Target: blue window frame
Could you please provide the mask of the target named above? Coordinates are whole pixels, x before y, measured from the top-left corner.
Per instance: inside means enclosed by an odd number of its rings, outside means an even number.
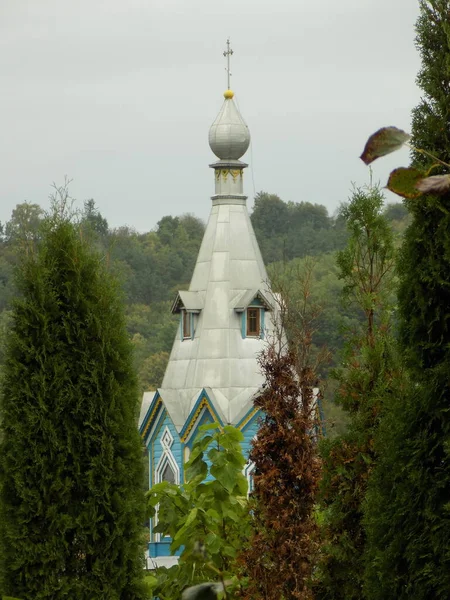
[[[255,338],[264,339],[265,308],[252,305],[242,312],[241,330],[243,338]]]

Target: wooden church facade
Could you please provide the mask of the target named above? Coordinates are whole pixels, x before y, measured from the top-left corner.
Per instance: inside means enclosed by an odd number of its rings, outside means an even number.
[[[221,426],[226,425],[215,411],[214,406],[206,390],[202,390],[189,418],[181,432],[177,431],[158,393],[157,393],[141,429],[148,450],[149,468],[149,487],[155,484],[165,480],[178,484],[182,484],[184,480],[184,465],[189,458],[193,442],[201,425],[216,422]],[[243,448],[244,452],[248,453],[251,441],[256,434],[258,426],[257,421],[259,412],[252,408],[242,420],[235,425],[244,434]],[[165,564],[159,559],[170,556],[170,539],[161,539],[160,535],[152,531],[152,523],[150,523],[150,532],[149,555],[160,564]],[[245,473],[251,486],[251,464],[246,464]]]
[[[260,389],[263,382],[258,363],[258,355],[264,349],[267,337],[273,334],[275,303],[269,287],[267,274],[250,220],[243,191],[243,172],[247,165],[239,160],[249,147],[250,133],[233,100],[234,93],[228,89],[221,109],[209,132],[209,145],[218,160],[209,166],[214,170],[215,190],[210,214],[189,289],[178,293],[171,310],[180,316],[179,325],[161,388],[144,394],[140,423],[140,431],[148,450],[149,464],[149,486],[164,480],[180,484],[184,482],[184,465],[188,460],[193,442],[201,425],[213,422],[223,425],[230,424],[241,430],[244,435],[243,450],[247,453],[258,426],[258,414],[253,405],[253,399]],[[159,535],[151,531],[149,554],[159,564],[170,564],[169,541],[160,539]],[[245,471],[250,483],[252,466],[248,464]]]

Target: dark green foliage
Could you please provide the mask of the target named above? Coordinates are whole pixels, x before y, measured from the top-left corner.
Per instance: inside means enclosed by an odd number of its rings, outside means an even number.
[[[409,214],[407,208],[403,204],[399,203],[390,203],[385,206],[384,213],[385,218],[389,221],[398,221],[407,218]]]
[[[156,571],[156,577],[152,582],[154,595],[164,600],[178,600],[184,587],[218,577],[222,580],[231,578],[237,574],[236,557],[249,535],[249,512],[247,498],[247,481],[242,472],[245,462],[241,446],[243,434],[232,426],[225,426],[222,432],[215,423],[202,426],[193,446],[190,458],[186,465],[186,481],[182,487],[166,482],[156,484],[148,493],[150,513],[154,518],[158,505],[158,523],[154,530],[172,538],[171,551],[175,552],[182,547],[179,564],[169,569],[161,568]]]
[[[341,220],[330,218],[324,206],[307,202],[295,203],[291,202],[287,203],[283,202],[277,195],[261,192],[256,195],[254,207],[251,219],[262,254],[266,264],[278,261],[289,261],[296,257],[313,256],[341,248],[345,245],[346,235],[345,226]]]
[[[372,470],[378,458],[374,443],[381,415],[394,397],[402,397],[402,383],[404,378],[393,342],[387,331],[376,331],[371,347],[362,339],[353,339],[346,355],[347,366],[336,374],[340,383],[336,400],[351,413],[346,432],[332,440],[326,438],[321,444],[321,453],[323,460],[323,477],[320,487],[320,506],[322,518],[322,533],[323,543],[314,590],[316,599],[339,600],[355,600],[363,598],[366,534],[362,523],[366,493]]]
[[[423,149],[433,154],[443,161],[450,163],[450,131],[449,126],[450,104],[450,40],[449,19],[450,5],[449,0],[419,0],[420,14],[416,24],[416,45],[421,57],[422,65],[417,77],[417,83],[423,93],[420,103],[412,112],[412,143],[415,148]],[[413,151],[412,156],[414,166],[429,167],[431,162],[430,157]]]
[[[376,600],[448,598],[450,591],[450,555],[449,551],[450,527],[449,499],[450,495],[450,383],[450,286],[450,223],[449,218],[450,196],[436,198],[427,196],[407,203],[413,215],[413,222],[407,231],[401,253],[399,273],[400,279],[399,301],[401,344],[410,369],[413,384],[408,398],[393,398],[393,406],[386,418],[378,445],[383,451],[383,459],[375,473],[368,499],[367,522],[370,549],[367,576],[367,597]]]
[[[367,564],[366,583],[367,597],[372,600],[446,599],[450,597],[450,349],[450,194],[438,197],[427,195],[405,202],[412,215],[412,222],[406,232],[399,263],[399,295],[400,341],[410,371],[411,385],[406,398],[395,398],[382,424],[376,445],[383,453],[369,486],[366,514],[369,559]],[[417,44],[423,62],[417,81],[423,92],[422,100],[413,113],[412,135],[414,146],[426,150],[447,163],[450,159],[449,117],[450,111],[450,0],[420,0],[420,14],[417,24]],[[434,161],[424,154],[413,152],[413,165],[428,168]]]
[[[384,405],[399,388],[402,376],[391,335],[389,301],[392,290],[394,259],[393,234],[382,212],[383,197],[378,189],[355,190],[351,202],[341,210],[350,234],[347,246],[337,257],[340,275],[344,282],[344,301],[351,304],[364,315],[358,329],[346,337],[346,345],[340,366],[333,374],[338,383],[336,400],[349,415],[348,430],[336,439],[322,441],[323,476],[320,486],[320,498],[322,549],[314,583],[315,598],[323,600],[357,600],[363,598],[363,583],[366,537],[362,522],[364,500],[371,471],[377,458],[374,448],[374,439]]]
[[[109,230],[106,219],[101,215],[93,200],[87,200],[80,215],[81,234],[104,255],[108,265],[120,278],[126,297],[126,316],[127,328],[135,350],[135,366],[138,372],[141,391],[151,389],[161,384],[164,356],[170,351],[179,319],[171,314],[170,307],[178,289],[185,289],[189,283],[204,231],[204,224],[189,213],[178,217],[163,217],[154,231],[142,234],[126,227]],[[343,248],[347,236],[345,221],[340,214],[332,218],[323,206],[306,203],[285,203],[276,196],[262,193],[257,195],[252,221],[267,264],[276,259],[288,260],[293,256],[302,256],[291,265],[296,270],[297,261],[304,261],[307,255],[314,254],[316,262],[312,291],[323,307],[314,335],[314,345],[326,344],[332,351],[342,346],[341,326],[352,327],[355,316],[352,310],[341,309],[338,300],[341,283],[336,279],[333,253],[326,254],[330,248]],[[38,226],[43,214],[39,206],[26,204],[16,206],[10,221],[0,230],[0,311],[7,310],[10,302],[15,293],[12,274],[20,252],[18,245],[28,239],[38,239]],[[398,231],[403,231],[406,220],[397,214],[391,225]],[[289,271],[290,265],[284,262],[282,269]],[[390,206],[398,212],[399,204]],[[10,237],[3,235],[6,229]]]
[[[141,487],[143,469],[142,450],[135,422],[137,383],[132,364],[131,346],[126,334],[122,305],[116,284],[106,270],[102,259],[93,253],[81,237],[77,227],[65,220],[54,217],[47,220],[38,251],[29,246],[22,261],[18,282],[20,297],[13,305],[11,329],[7,346],[1,402],[1,416],[4,436],[0,448],[1,494],[0,498],[1,592],[25,600],[69,598],[115,600],[141,598],[143,546],[141,542],[144,504]]]
[[[392,231],[382,210],[384,198],[378,188],[370,188],[367,190],[355,189],[351,201],[341,209],[341,214],[346,221],[349,234],[348,242],[346,248],[337,253],[337,264],[340,271],[340,277],[344,282],[343,294],[345,302],[349,302],[364,314],[363,330],[370,345],[376,322],[376,312],[378,308],[378,325],[384,319],[392,291],[392,287],[394,260],[394,244]]]
[[[84,202],[84,210],[82,216],[82,220],[81,224],[84,229],[87,229],[98,236],[105,238],[108,234],[109,230],[107,221],[100,213],[93,199],[91,199]]]
[[[450,194],[439,198],[426,196],[416,201],[409,201],[408,205],[413,216],[413,222],[407,230],[400,257],[399,269],[401,285],[399,291],[399,306],[401,321],[401,340],[411,366],[418,370],[433,368],[449,359],[450,320]]]
[[[383,420],[375,445],[381,458],[372,476],[367,497],[365,523],[368,539],[366,585],[366,597],[373,600],[448,599],[450,587],[450,494],[450,422],[449,415],[450,397],[448,387],[449,376],[448,367],[443,367],[414,385],[407,395],[392,398],[392,404]]]

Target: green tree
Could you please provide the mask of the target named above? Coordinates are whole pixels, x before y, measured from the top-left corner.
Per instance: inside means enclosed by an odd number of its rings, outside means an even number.
[[[325,206],[305,202],[284,202],[277,195],[260,192],[255,197],[254,209],[251,215],[251,219],[260,248],[266,264],[278,261],[285,262],[297,257],[312,256],[342,248],[346,241],[345,229],[342,225],[342,220],[331,218]]]
[[[102,237],[106,237],[109,231],[108,224],[107,220],[102,216],[97,208],[93,199],[90,199],[84,202],[84,209],[82,215],[82,226],[86,227],[92,232]]]
[[[412,142],[413,146],[430,152],[446,163],[450,163],[450,131],[448,125],[450,110],[450,46],[449,13],[450,7],[449,0],[419,0],[420,12],[416,25],[416,45],[421,57],[421,68],[418,74],[416,82],[423,92],[420,102],[412,111]],[[412,152],[413,164],[417,166],[430,167],[430,157],[422,153]]]
[[[388,221],[397,221],[406,219],[408,216],[408,209],[401,203],[391,203],[386,205],[383,213]]]
[[[339,277],[335,253],[329,253],[313,257],[298,258],[284,264],[274,263],[267,267],[273,291],[291,299],[288,313],[292,315],[287,324],[289,337],[299,337],[298,326],[302,322],[299,308],[302,304],[302,290],[306,274],[308,274],[308,300],[310,307],[315,306],[314,324],[311,328],[312,341],[310,351],[316,362],[314,368],[321,380],[321,403],[327,437],[334,437],[339,433],[343,433],[346,427],[347,417],[342,408],[334,402],[336,382],[329,377],[330,368],[337,366],[337,359],[343,350],[344,332],[356,331],[360,326],[362,316],[351,306],[343,306],[340,300],[344,283]]]
[[[326,600],[360,600],[363,596],[365,533],[362,522],[363,509],[368,480],[375,461],[374,438],[384,404],[401,380],[394,344],[390,334],[390,296],[392,291],[395,255],[392,231],[382,213],[383,197],[378,189],[372,188],[367,191],[356,189],[348,206],[342,207],[342,214],[346,221],[350,236],[347,247],[336,256],[340,274],[344,282],[344,299],[363,315],[358,330],[347,336],[347,342],[341,365],[333,374],[338,383],[336,401],[349,415],[348,431],[333,440],[322,441],[323,477],[320,486],[320,502],[323,544],[314,586],[316,598]]]
[[[84,242],[77,226],[56,213],[45,222],[39,247],[23,253],[17,282],[21,296],[13,304],[1,395],[1,414],[3,437],[0,447],[0,551],[1,593],[26,600],[70,598],[91,599],[138,599],[142,597],[143,548],[141,543],[144,501],[140,486],[143,469],[142,450],[135,422],[137,386],[118,287],[104,267],[104,261]]]
[[[259,230],[263,235],[268,236],[276,234],[278,235],[287,233],[288,225],[288,214],[289,210],[287,204],[280,199],[276,194],[269,194],[265,192],[259,192],[255,197],[253,211],[251,217],[252,223],[255,229]]]
[[[142,391],[155,390],[161,386],[169,358],[169,352],[159,352],[146,357],[140,365],[139,373],[138,373]]]
[[[8,241],[13,241],[37,239],[41,222],[45,213],[40,206],[36,204],[32,204],[25,202],[16,206],[12,213],[11,218],[5,225],[5,236]]]
[[[382,423],[378,444],[383,453],[369,488],[366,522],[369,546],[369,557],[366,579],[367,597],[374,600],[407,599],[447,599],[450,595],[450,505],[450,311],[450,195],[448,191],[439,196],[425,195],[405,201],[413,220],[406,232],[399,263],[399,280],[400,341],[408,365],[412,384],[406,399],[393,399],[393,404]],[[418,81],[424,96],[413,113],[413,142],[416,147],[432,153],[439,159],[448,163],[450,159],[449,117],[450,111],[450,2],[446,0],[420,0],[420,14],[417,24],[417,44],[423,62]],[[434,161],[421,153],[413,152],[413,165],[426,170]]]
[[[222,432],[215,423],[200,427],[200,432],[194,443],[189,461],[185,466],[186,480],[182,487],[166,482],[155,484],[148,493],[150,515],[157,518],[157,524],[154,530],[172,539],[171,548],[172,554],[181,549],[180,563],[170,569],[159,568],[153,581],[153,595],[164,600],[178,600],[184,587],[216,578],[225,579],[234,578],[238,571],[236,559],[249,534],[249,511],[247,499],[247,481],[242,471],[246,461],[242,452],[243,433],[231,426],[225,426]]]

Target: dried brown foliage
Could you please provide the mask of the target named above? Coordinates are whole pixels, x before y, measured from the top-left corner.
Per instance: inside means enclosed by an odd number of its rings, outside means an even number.
[[[271,599],[290,598],[305,599],[313,597],[308,587],[317,548],[315,519],[313,513],[320,467],[313,434],[315,414],[313,388],[316,379],[312,370],[305,369],[300,381],[294,370],[295,358],[291,353],[283,354],[270,347],[260,358],[261,367],[266,378],[266,386],[254,403],[265,415],[250,455],[256,467],[254,479],[254,532],[249,544],[241,558],[251,582],[244,597]]]
[[[243,594],[246,599],[262,598],[266,600],[311,599],[312,595],[309,585],[318,548],[317,529],[314,512],[320,469],[315,432],[317,427],[315,390],[317,385],[316,364],[317,358],[311,352],[313,323],[318,313],[317,307],[312,306],[310,291],[312,264],[296,279],[296,292],[291,289],[289,295],[280,285],[278,298],[279,330],[272,342],[260,357],[260,366],[265,378],[265,385],[254,403],[264,414],[257,437],[253,443],[250,459],[255,465],[253,500],[253,533],[249,543],[239,558],[249,578],[249,585]],[[287,329],[287,342],[282,330]]]

